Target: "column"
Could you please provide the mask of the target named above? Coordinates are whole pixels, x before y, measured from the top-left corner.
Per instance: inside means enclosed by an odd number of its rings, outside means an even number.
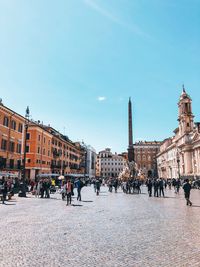
[[[191,174],[193,173],[192,162],[192,153],[189,151],[185,151],[184,155],[185,171],[186,176]]]

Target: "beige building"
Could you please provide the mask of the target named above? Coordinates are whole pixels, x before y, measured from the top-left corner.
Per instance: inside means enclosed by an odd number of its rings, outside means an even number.
[[[200,123],[194,123],[194,116],[192,112],[192,100],[183,87],[183,91],[180,97],[178,105],[179,112],[178,119],[179,124],[177,129],[174,130],[174,136],[170,138],[164,140],[161,145],[160,150],[157,156],[157,162],[159,177],[168,178],[176,178],[180,177],[185,178],[195,178],[200,177]]]
[[[111,178],[109,177],[117,178],[119,175],[127,165],[127,160],[121,155],[116,154],[118,153],[113,154],[109,148],[107,148],[104,150],[99,152],[99,153],[97,157],[97,166],[96,171],[97,169],[96,175],[105,178]]]

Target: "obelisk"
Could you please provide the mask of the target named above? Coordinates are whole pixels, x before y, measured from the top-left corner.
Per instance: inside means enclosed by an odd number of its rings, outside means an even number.
[[[134,152],[133,141],[133,137],[132,120],[132,105],[131,98],[129,98],[128,107],[128,133],[129,131],[128,136],[129,141],[128,152],[128,161],[130,162],[134,162]]]

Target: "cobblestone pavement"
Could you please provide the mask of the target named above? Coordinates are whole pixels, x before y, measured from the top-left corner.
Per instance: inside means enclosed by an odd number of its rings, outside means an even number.
[[[74,206],[67,206],[61,199],[61,195],[52,195],[52,199],[37,199],[31,196],[25,199],[16,197],[6,205],[0,205],[0,267],[25,266],[50,266],[55,267],[59,266],[90,267],[120,267],[124,266],[131,267],[177,267],[200,266],[200,190],[193,190],[191,196],[194,206],[186,206],[182,190],[179,195],[175,195],[173,189],[166,192],[166,198],[149,198],[144,187],[142,195],[128,195],[121,193],[108,193],[107,188],[103,188],[99,197],[95,195],[92,187],[85,187],[82,191],[83,202],[77,202],[74,197],[73,202]]]

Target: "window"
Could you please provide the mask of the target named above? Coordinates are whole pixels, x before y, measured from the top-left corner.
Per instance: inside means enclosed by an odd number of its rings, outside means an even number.
[[[43,155],[45,155],[46,151],[45,153],[45,149],[43,149]]]
[[[45,136],[43,140],[45,141],[43,141],[45,145],[46,140]]]
[[[7,148],[7,140],[3,139],[2,140],[1,145],[1,149],[4,150],[8,149]]]
[[[40,154],[40,147],[38,147],[38,149],[37,153]]]
[[[5,116],[4,118],[3,125],[7,127],[8,127],[9,123],[9,121],[8,117]]]
[[[14,159],[10,159],[10,164],[9,164],[11,169],[15,168],[14,167]]]
[[[16,123],[13,119],[11,122],[11,128],[14,130],[16,130]]]
[[[18,142],[16,152],[20,154],[21,154],[21,144],[19,143]]]
[[[6,163],[7,159],[2,157],[0,157],[0,168],[6,168]]]
[[[24,126],[20,123],[19,122],[18,128],[18,132],[21,132],[22,134],[23,127]]]
[[[14,152],[15,148],[14,150],[15,146],[15,143],[12,141],[10,141],[9,149],[10,147],[9,151],[10,149],[10,152]]]
[[[26,147],[26,153],[29,153],[30,149],[28,145]]]
[[[38,135],[38,141],[40,141],[40,135]]]
[[[29,140],[30,140],[30,133],[27,133],[26,135],[26,139]]]
[[[21,168],[21,160],[17,160],[17,169],[20,170]]]

